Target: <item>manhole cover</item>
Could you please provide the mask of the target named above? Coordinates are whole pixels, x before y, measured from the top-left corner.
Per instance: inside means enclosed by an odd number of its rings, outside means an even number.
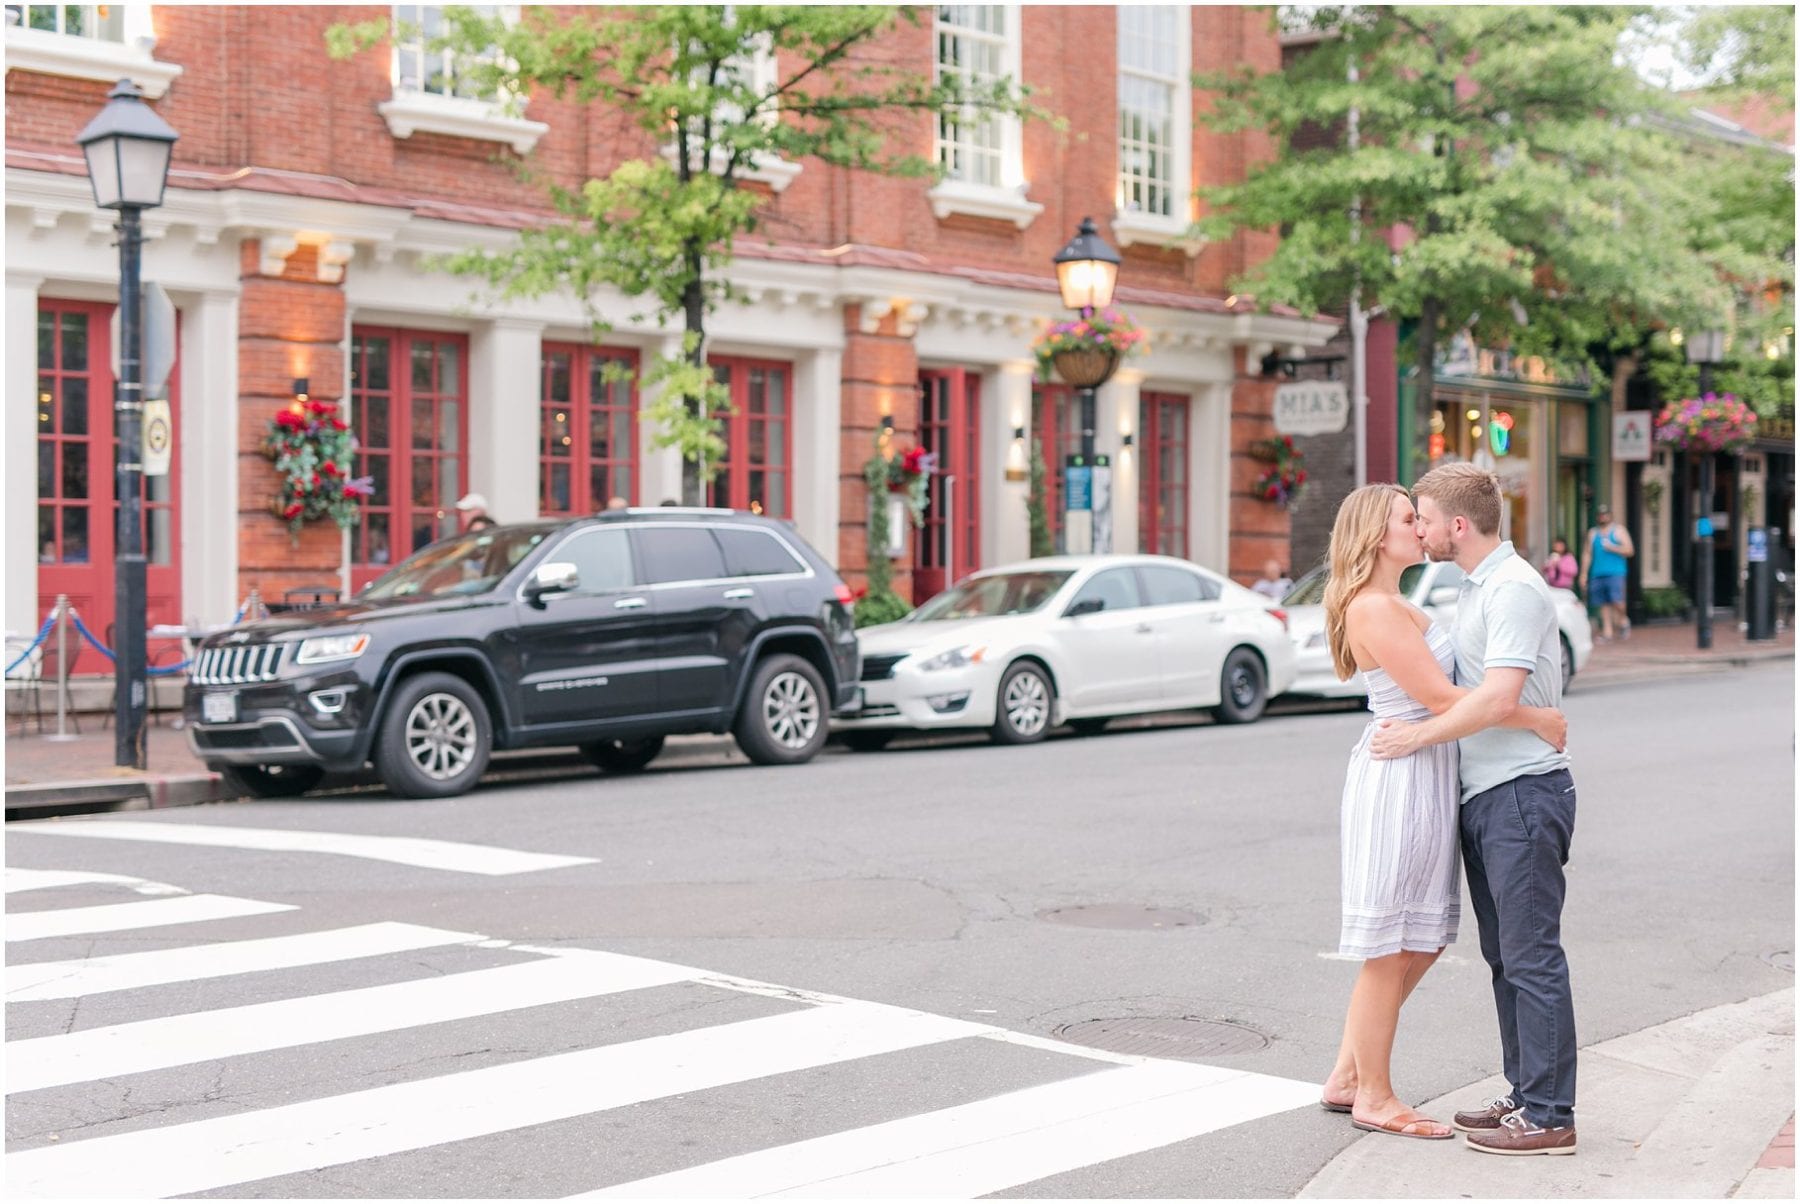
[[[1096,904],[1058,908],[1039,912],[1036,917],[1048,922],[1106,929],[1135,930],[1172,929],[1199,925],[1201,916],[1182,910],[1132,904]]]
[[[1249,1053],[1263,1049],[1269,1044],[1267,1036],[1249,1027],[1229,1022],[1186,1017],[1180,1018],[1127,1017],[1084,1021],[1058,1026],[1054,1035],[1071,1043],[1123,1054],[1179,1059]]]
[[[1761,955],[1760,960],[1778,969],[1794,973],[1794,955],[1792,950],[1771,952]]]

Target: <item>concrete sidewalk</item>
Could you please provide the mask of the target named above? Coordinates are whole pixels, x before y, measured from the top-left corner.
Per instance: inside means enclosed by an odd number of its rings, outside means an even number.
[[[1574,692],[1594,685],[1705,672],[1717,672],[1769,661],[1792,660],[1795,653],[1795,633],[1791,627],[1778,632],[1772,640],[1750,642],[1728,612],[1721,612],[1714,622],[1712,648],[1699,650],[1694,624],[1634,625],[1630,637],[1602,644],[1597,637],[1591,658],[1575,680]]]
[[[1581,1051],[1577,1154],[1571,1157],[1498,1157],[1470,1151],[1461,1140],[1421,1142],[1372,1133],[1357,1141],[1324,1168],[1299,1194],[1307,1198],[1794,1198],[1792,1127],[1795,1105],[1795,991],[1791,988],[1711,1009],[1587,1047]],[[1446,1121],[1455,1110],[1477,1107],[1506,1089],[1498,1075],[1419,1106],[1422,1113]]]

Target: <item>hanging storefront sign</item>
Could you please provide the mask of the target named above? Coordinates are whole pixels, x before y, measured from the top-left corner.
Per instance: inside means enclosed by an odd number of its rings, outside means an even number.
[[[1653,415],[1646,411],[1618,413],[1613,414],[1612,459],[1618,462],[1646,462],[1650,460],[1653,441]]]
[[[1341,432],[1346,426],[1349,409],[1347,389],[1341,381],[1295,381],[1279,385],[1274,394],[1273,415],[1276,431],[1285,435],[1315,435]]]

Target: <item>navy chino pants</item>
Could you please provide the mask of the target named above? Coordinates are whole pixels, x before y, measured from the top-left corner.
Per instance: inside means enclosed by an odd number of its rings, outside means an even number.
[[[1505,1077],[1529,1121],[1544,1127],[1572,1126],[1576,1077],[1576,1036],[1568,964],[1560,941],[1560,920],[1566,893],[1564,872],[1574,828],[1576,797],[1572,775],[1565,769],[1519,778],[1473,796],[1461,808],[1462,851],[1483,955],[1490,967],[1501,1036]]]

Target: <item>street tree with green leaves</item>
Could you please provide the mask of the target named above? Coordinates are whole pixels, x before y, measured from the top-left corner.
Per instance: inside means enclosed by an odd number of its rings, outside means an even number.
[[[1356,285],[1398,319],[1413,319],[1417,394],[1429,397],[1438,343],[1466,328],[1478,342],[1557,360],[1592,362],[1638,345],[1660,326],[1720,321],[1746,282],[1791,281],[1791,269],[1768,236],[1779,214],[1760,211],[1771,199],[1765,189],[1737,197],[1737,228],[1725,217],[1735,209],[1688,134],[1678,129],[1686,106],[1644,82],[1618,53],[1622,36],[1641,10],[1608,7],[1334,6],[1285,11],[1288,23],[1323,36],[1292,68],[1271,74],[1229,73],[1195,81],[1218,95],[1206,121],[1219,130],[1263,129],[1273,137],[1277,153],[1237,185],[1205,190],[1204,231],[1217,235],[1239,228],[1280,229],[1279,249],[1237,284],[1261,304],[1286,303],[1310,313],[1343,305]],[[1344,129],[1355,111],[1358,145],[1309,135]],[[1423,450],[1430,407],[1420,405],[1412,441]],[[1729,174],[1741,184],[1768,164]]]
[[[649,152],[627,157],[607,175],[567,188],[520,166],[543,191],[559,219],[523,232],[516,246],[498,252],[473,249],[447,258],[448,269],[481,280],[501,299],[570,292],[583,304],[598,336],[611,326],[599,309],[603,289],[612,289],[645,305],[631,320],[653,319],[683,329],[682,354],[654,361],[643,380],[659,397],[645,411],[657,428],[655,446],[679,448],[684,463],[683,501],[698,505],[725,449],[717,414],[729,410],[729,398],[706,364],[707,315],[740,297],[725,273],[739,239],[755,231],[768,196],[744,179],[762,162],[803,160],[891,175],[928,175],[937,165],[919,151],[930,146],[922,116],[952,123],[1038,113],[1016,82],[951,72],[921,76],[916,60],[893,56],[882,42],[897,29],[929,20],[933,9],[854,6],[666,5],[637,7],[528,6],[515,23],[466,7],[446,8],[443,27],[427,39],[427,49],[455,52],[459,84],[481,95],[515,99],[543,92],[617,112],[644,134]],[[394,32],[387,21],[333,27],[329,47],[339,57],[361,52]]]

